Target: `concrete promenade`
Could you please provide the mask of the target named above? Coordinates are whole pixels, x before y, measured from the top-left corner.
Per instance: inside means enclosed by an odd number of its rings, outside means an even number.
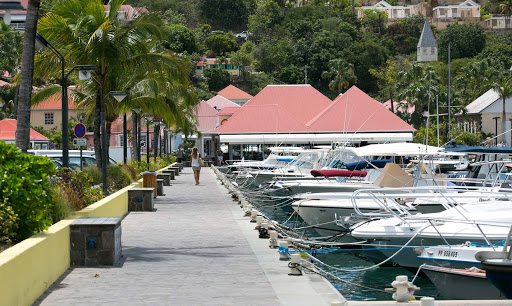
[[[210,169],[204,167],[201,173],[201,184],[195,187],[191,168],[186,168],[171,185],[163,188],[166,195],[155,199],[155,212],[132,212],[122,221],[122,235],[123,257],[115,268],[71,268],[39,298],[36,304],[45,305],[85,305],[98,304],[121,305],[328,305],[345,300],[326,280],[317,275],[288,276],[287,262],[278,261],[278,251],[269,249],[267,239],[259,239],[252,223],[242,216],[242,211],[219,183]]]

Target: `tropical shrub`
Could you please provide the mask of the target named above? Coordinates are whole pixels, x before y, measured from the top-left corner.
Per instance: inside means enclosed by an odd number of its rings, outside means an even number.
[[[81,171],[74,172],[67,169],[61,169],[57,175],[61,180],[59,184],[63,200],[68,202],[72,210],[78,211],[99,200],[102,198],[102,190],[97,187],[92,187],[93,183],[88,174],[88,173]],[[101,182],[101,175],[100,180]]]
[[[130,176],[128,172],[123,170],[123,167],[119,165],[111,165],[107,166],[107,183],[109,187],[115,190],[118,190],[123,188],[129,185],[132,181]]]
[[[87,175],[93,185],[98,185],[102,183],[102,174],[100,170],[95,166],[87,166],[89,167],[84,167],[82,171],[83,172]]]
[[[36,233],[46,229],[52,224],[51,215],[52,208],[56,200],[56,192],[51,183],[50,179],[55,173],[55,166],[48,158],[24,154],[17,148],[13,145],[8,145],[2,141],[0,146],[0,241],[9,244],[20,241],[29,237]]]

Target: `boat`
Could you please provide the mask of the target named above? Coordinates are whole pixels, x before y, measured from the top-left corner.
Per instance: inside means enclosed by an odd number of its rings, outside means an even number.
[[[418,248],[429,246],[462,244],[468,241],[492,245],[507,238],[508,229],[512,223],[512,202],[491,200],[487,202],[457,205],[438,213],[412,215],[405,211],[401,216],[390,210],[385,217],[375,220],[376,216],[357,211],[358,215],[364,215],[369,221],[363,223],[359,222],[352,226],[351,236],[359,240],[364,240],[371,244],[387,257],[393,256],[392,262],[406,268],[418,268],[424,261],[418,259],[412,248],[405,248],[398,252],[392,247],[408,246]],[[347,226],[347,221],[343,220],[344,224],[339,226]]]
[[[511,226],[502,250],[494,251],[483,251],[479,252],[475,255],[476,259],[481,261],[484,270],[486,271],[488,280],[502,293],[509,299],[512,299],[512,250],[511,246],[512,226]]]
[[[426,265],[421,265],[421,271],[425,273],[439,291],[441,296],[445,299],[450,300],[486,300],[503,299],[506,297],[486,279],[486,271],[473,267],[465,269],[456,269]]]

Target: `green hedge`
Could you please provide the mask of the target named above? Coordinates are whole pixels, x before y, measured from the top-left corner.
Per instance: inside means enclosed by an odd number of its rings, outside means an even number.
[[[9,244],[20,241],[29,237],[36,233],[46,229],[52,224],[52,208],[56,201],[57,196],[51,180],[55,173],[55,166],[48,158],[24,154],[17,148],[13,145],[7,145],[3,140],[0,145],[0,241]]]

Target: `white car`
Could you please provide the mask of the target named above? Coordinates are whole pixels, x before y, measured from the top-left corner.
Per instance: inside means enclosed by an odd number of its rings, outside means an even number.
[[[250,36],[250,32],[246,31],[242,31],[242,32],[235,35],[236,38],[238,38],[242,39],[247,40],[248,36],[249,34]]]

